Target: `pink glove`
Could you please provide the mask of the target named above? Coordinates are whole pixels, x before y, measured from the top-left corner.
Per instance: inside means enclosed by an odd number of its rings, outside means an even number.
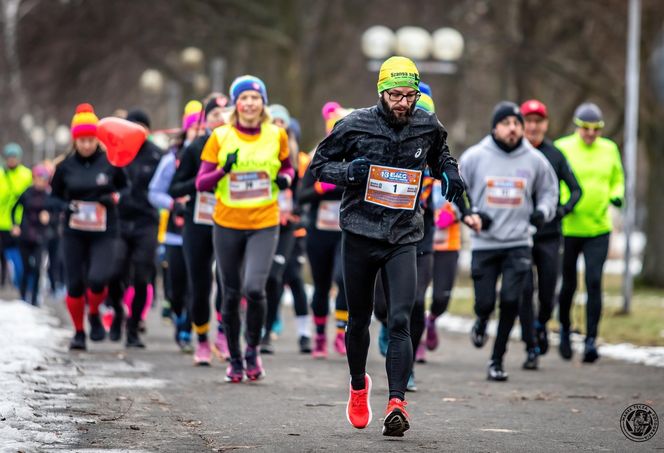
[[[436,226],[440,229],[444,229],[448,227],[453,224],[456,220],[454,214],[446,210],[441,210],[440,214],[436,222]]]
[[[315,189],[317,193],[322,195],[323,194],[330,191],[335,189],[336,185],[331,183],[321,182],[319,181],[315,183]]]

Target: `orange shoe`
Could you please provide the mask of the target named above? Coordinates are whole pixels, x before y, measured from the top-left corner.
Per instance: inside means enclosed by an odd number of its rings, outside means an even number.
[[[398,398],[393,398],[389,400],[385,413],[384,423],[382,432],[384,436],[404,437],[404,432],[410,428],[409,423],[409,416],[404,407],[408,404]]]
[[[365,373],[365,388],[361,390],[353,390],[351,385],[349,392],[349,399],[347,404],[346,413],[347,419],[351,425],[358,429],[362,429],[369,425],[372,419],[372,413],[370,403],[370,397],[372,382],[369,375]]]

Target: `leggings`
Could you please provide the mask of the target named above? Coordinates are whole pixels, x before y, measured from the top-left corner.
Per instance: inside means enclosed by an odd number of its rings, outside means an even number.
[[[85,232],[78,233],[66,232],[63,236],[63,250],[67,287],[67,292],[70,297],[79,298],[84,296],[86,287],[96,294],[102,293],[107,285],[112,273],[112,266],[108,265],[114,261],[117,237],[111,235]]]
[[[147,288],[154,273],[154,258],[157,246],[157,226],[147,226],[139,229],[125,229],[116,243],[116,252],[114,272],[109,285],[109,298],[116,315],[123,311],[123,295],[128,286],[134,286],[134,295],[131,308],[132,315],[129,320],[130,327],[137,328],[147,300]]]
[[[214,252],[211,226],[197,224],[187,220],[183,233],[183,249],[188,279],[188,284],[191,291],[191,304],[189,309],[194,331],[199,335],[199,341],[204,341],[209,330],[210,316],[210,294],[212,290],[213,278],[213,272]],[[217,273],[216,283],[217,287],[215,307],[219,307],[221,303],[221,283]]]
[[[347,294],[344,288],[345,280],[342,273],[341,246],[342,233],[327,231],[309,228],[307,238],[307,251],[314,284],[314,292],[312,302],[312,309],[316,324],[317,334],[325,334],[325,318],[329,313],[329,294],[334,280],[338,290],[335,305],[338,316],[346,316],[342,314],[347,311]]]
[[[587,319],[587,337],[596,339],[602,308],[602,280],[603,266],[608,254],[609,240],[609,233],[593,237],[564,237],[563,280],[559,301],[559,317],[563,329],[569,330],[571,325],[570,314],[573,298],[577,285],[577,261],[579,254],[583,253],[585,262],[585,279],[587,295],[586,311]]]
[[[539,304],[539,311],[537,317],[538,323],[544,327],[549,320],[552,312],[559,269],[560,253],[560,238],[556,236],[550,238],[536,239],[532,251],[533,263],[537,271],[537,284]],[[522,339],[528,349],[534,348],[536,345],[534,328],[535,324],[534,303],[533,299],[535,286],[533,269],[531,269],[525,285],[523,298],[520,306],[519,315],[522,332]]]
[[[40,274],[43,251],[43,246],[40,244],[19,240],[19,249],[23,264],[23,273],[20,286],[20,293],[22,300],[28,302],[27,297],[28,289],[31,294],[30,304],[38,306],[38,295]]]
[[[342,236],[342,254],[343,272],[349,315],[346,337],[347,356],[352,382],[364,379],[370,339],[369,329],[372,313],[376,276],[380,271],[386,296],[386,303],[388,314],[389,341],[386,362],[390,398],[396,397],[403,400],[406,387],[413,363],[413,349],[410,333],[410,321],[416,294],[416,244],[395,245],[343,231]]]
[[[456,275],[459,255],[459,251],[434,251],[433,278],[433,298],[430,310],[432,316],[437,317],[446,312],[449,302]]]
[[[185,330],[189,330],[190,323],[188,318],[187,301],[188,293],[187,274],[185,261],[183,247],[178,245],[166,245],[166,259],[168,263],[168,267],[166,273],[166,277],[169,281],[169,292],[166,296],[171,303],[171,309],[173,313],[179,320],[183,326],[188,326]],[[183,314],[187,319],[182,320]]]
[[[531,267],[531,251],[529,247],[513,247],[515,248],[488,250],[477,250],[472,252],[471,274],[474,282],[475,300],[475,312],[479,319],[487,322],[495,307],[496,299],[496,287],[498,278],[502,273],[502,278],[500,294],[500,311],[498,329],[491,360],[501,361],[506,351],[510,333],[517,316],[525,282]]]
[[[305,255],[306,237],[299,237],[295,239],[295,245],[287,264],[283,279],[285,285],[289,286],[293,296],[295,316],[308,316],[307,294],[306,294],[304,282],[302,278],[302,268],[306,260]],[[283,293],[283,285],[280,292]],[[282,299],[280,294],[279,300]]]
[[[295,238],[293,234],[294,229],[290,226],[283,226],[280,228],[278,241],[275,253],[272,262],[266,285],[267,312],[265,326],[265,336],[269,336],[277,317],[281,296],[283,292],[283,287],[284,275],[288,261],[292,254],[295,244]]]
[[[63,263],[61,241],[60,237],[56,235],[56,236],[48,240],[47,250],[48,248],[48,276],[51,290],[54,294],[64,283],[64,267]]]
[[[266,299],[265,287],[278,239],[278,226],[255,230],[239,230],[222,227],[216,224],[213,228],[214,248],[223,288],[222,319],[231,358],[236,360],[241,358],[240,345],[241,322],[239,308],[242,296],[246,296],[247,304],[245,337],[248,347],[257,347],[261,338],[261,331],[265,321]]]

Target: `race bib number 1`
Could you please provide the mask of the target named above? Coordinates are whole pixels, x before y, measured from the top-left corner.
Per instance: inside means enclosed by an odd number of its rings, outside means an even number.
[[[272,196],[272,182],[267,172],[263,171],[255,171],[251,172],[231,172],[230,177],[230,199],[233,201],[251,201],[258,202],[271,200]]]
[[[77,208],[77,212],[70,214],[69,227],[76,230],[85,231],[102,232],[106,231],[107,223],[107,214],[106,207],[96,202],[74,201]]]
[[[410,210],[414,209],[420,187],[422,172],[418,170],[409,170],[375,165],[371,165],[365,193],[365,201],[393,209],[406,209]]]
[[[213,225],[213,215],[216,202],[215,194],[208,192],[197,192],[195,201],[193,222],[197,224],[208,225]]]

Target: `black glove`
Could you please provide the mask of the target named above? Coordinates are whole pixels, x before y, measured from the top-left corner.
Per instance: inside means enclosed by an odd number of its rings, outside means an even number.
[[[459,174],[457,166],[452,164],[445,165],[445,168],[441,180],[441,189],[443,197],[448,201],[454,202],[462,196],[465,186],[462,179]]]
[[[477,214],[480,218],[482,223],[481,230],[484,231],[488,230],[491,227],[492,223],[492,219],[487,213],[480,211],[479,211],[474,214]]]
[[[352,161],[348,167],[347,172],[347,180],[349,185],[361,185],[365,181],[367,176],[369,172],[370,164],[368,160],[362,157],[356,159]]]
[[[99,197],[98,202],[99,203],[108,208],[112,207],[118,204],[120,196],[117,192],[113,192],[111,193],[105,194]]]
[[[236,149],[233,153],[229,153],[226,158],[226,162],[222,168],[225,174],[229,174],[231,170],[233,165],[237,163],[237,160],[239,149]]]
[[[183,217],[185,213],[186,209],[186,205],[183,203],[179,202],[175,202],[172,208],[172,212],[173,216],[178,217]]]
[[[543,212],[539,210],[535,210],[530,216],[530,223],[535,226],[538,230],[542,228],[544,225],[546,220]]]
[[[74,214],[78,213],[78,203],[74,202],[76,201],[71,201],[66,207],[66,212],[69,214]]]
[[[282,191],[290,187],[291,183],[291,179],[286,176],[282,175],[277,175],[275,182],[280,190]]]
[[[556,216],[555,218],[559,220],[563,218],[564,216],[568,214],[566,207],[561,205],[562,206],[558,206],[556,210]]]
[[[614,206],[618,208],[621,208],[623,205],[623,200],[620,198],[614,198],[610,200],[610,203]]]

